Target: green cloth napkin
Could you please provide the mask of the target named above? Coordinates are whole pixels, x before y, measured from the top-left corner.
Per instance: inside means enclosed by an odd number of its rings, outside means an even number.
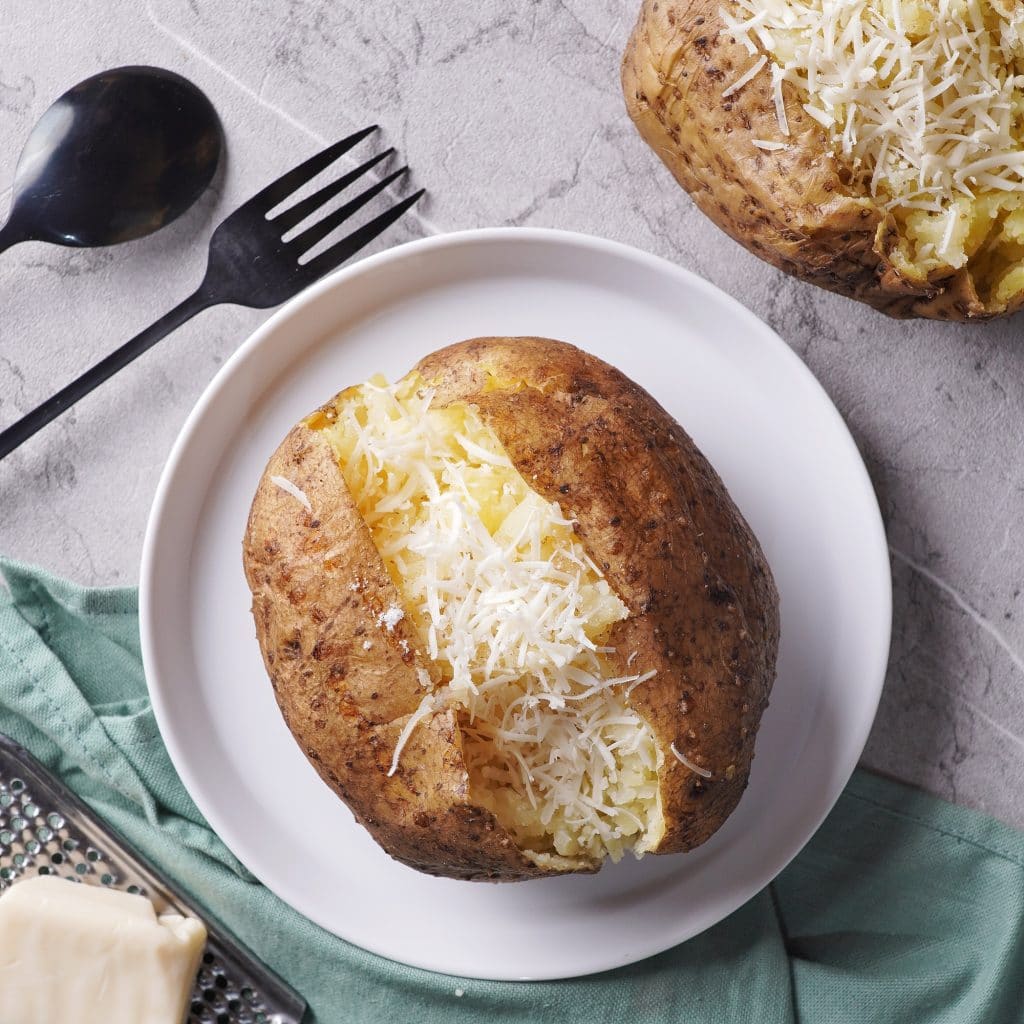
[[[135,590],[85,590],[25,566],[3,562],[10,593],[0,592],[0,729],[32,751],[121,833],[178,882],[308,999],[312,1020],[326,1022],[511,1022],[697,1024],[787,1024],[791,1022],[898,1024],[1004,1024],[1024,1020],[1022,913],[1024,906],[1024,836],[980,814],[954,807],[882,778],[858,771],[823,827],[777,881],[726,920],[690,942],[629,968],[578,980],[550,983],[492,983],[438,976],[383,960],[333,937],[296,914],[252,878],[206,825],[172,769],[150,709],[140,660]]]

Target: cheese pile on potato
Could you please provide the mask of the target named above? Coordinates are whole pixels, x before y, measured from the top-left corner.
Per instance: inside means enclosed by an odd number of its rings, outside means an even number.
[[[992,293],[985,300],[1001,305],[1024,287],[1024,28],[1024,6],[1014,0],[735,0],[738,18],[723,6],[723,17],[731,32],[755,55],[766,50],[782,137],[790,134],[780,85],[787,81],[801,90],[804,110],[827,130],[834,157],[848,170],[850,181],[884,203],[899,223],[902,244],[894,251],[907,275],[924,281],[935,270],[957,270],[973,259]]]
[[[611,625],[629,614],[575,537],[560,507],[531,491],[477,411],[463,402],[431,409],[435,392],[414,371],[393,386],[379,377],[339,395],[328,430],[346,482],[412,618],[422,650],[436,667],[438,685],[427,675],[423,681],[427,693],[399,739],[392,760],[392,773],[399,767],[404,743],[425,716],[448,705],[463,712],[464,748],[472,793],[516,838],[528,857],[549,854],[619,859],[626,848],[656,843],[663,833],[657,783],[658,752],[649,728],[623,699],[629,688],[652,677],[653,672],[616,677],[605,664],[603,641]]]

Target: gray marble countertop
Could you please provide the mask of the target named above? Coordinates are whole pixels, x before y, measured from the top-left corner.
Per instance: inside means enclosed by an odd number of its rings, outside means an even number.
[[[864,757],[865,764],[1024,827],[1024,348],[1021,318],[985,327],[893,322],[868,309],[787,278],[740,249],[699,214],[630,125],[618,87],[618,63],[638,4],[617,0],[541,0],[512,4],[496,0],[260,0],[147,0],[92,0],[70,4],[44,1],[0,6],[0,187],[11,181],[20,147],[39,114],[66,88],[100,69],[127,64],[154,64],[179,71],[204,88],[222,115],[228,142],[227,166],[203,201],[172,227],[148,239],[107,250],[70,250],[28,242],[0,257],[0,425],[7,424],[189,293],[201,276],[210,227],[265,182],[349,129],[378,121],[430,191],[418,217],[388,236],[388,244],[432,232],[491,225],[543,225],[606,235],[667,257],[730,292],[773,326],[810,366],[843,413],[868,464],[885,516],[894,569],[895,619],[891,664],[879,715]],[[147,513],[166,454],[192,404],[223,361],[268,313],[224,306],[207,310],[0,465],[0,551],[91,584],[134,584]]]

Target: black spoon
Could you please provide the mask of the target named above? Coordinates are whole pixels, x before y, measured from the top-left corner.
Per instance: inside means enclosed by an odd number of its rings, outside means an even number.
[[[22,241],[37,240],[75,247],[105,246],[145,236],[169,223],[189,208],[207,187],[214,174],[222,148],[222,128],[213,106],[198,88],[177,74],[153,67],[133,66],[105,71],[79,83],[56,100],[35,126],[21,155],[16,171],[10,217],[0,230],[0,252]]]

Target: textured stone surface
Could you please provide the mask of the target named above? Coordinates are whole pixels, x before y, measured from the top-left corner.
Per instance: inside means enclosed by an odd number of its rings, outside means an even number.
[[[536,3],[319,0],[148,0],[96,0],[74,4],[4,4],[0,9],[0,187],[10,181],[25,134],[52,99],[80,78],[118,64],[151,63],[179,70],[209,92],[225,122],[230,158],[212,193],[180,222],[157,236],[107,251],[76,251],[25,243],[0,257],[0,424],[6,424],[188,293],[201,276],[209,227],[261,184],[348,128],[378,120],[431,192],[420,218],[388,238],[499,224],[546,225],[603,234],[666,256],[732,293],[775,327],[816,373],[850,424],[879,492],[893,554],[896,616],[891,664],[880,714],[865,755],[866,764],[1024,826],[1024,610],[1021,530],[1024,506],[1024,354],[1020,320],[978,328],[897,322],[783,277],[736,246],[700,216],[631,129],[618,90],[618,61],[635,11],[618,0],[542,0]],[[188,410],[219,365],[267,313],[223,306],[206,312],[0,465],[0,550],[90,583],[134,583],[146,516],[163,460]]]

